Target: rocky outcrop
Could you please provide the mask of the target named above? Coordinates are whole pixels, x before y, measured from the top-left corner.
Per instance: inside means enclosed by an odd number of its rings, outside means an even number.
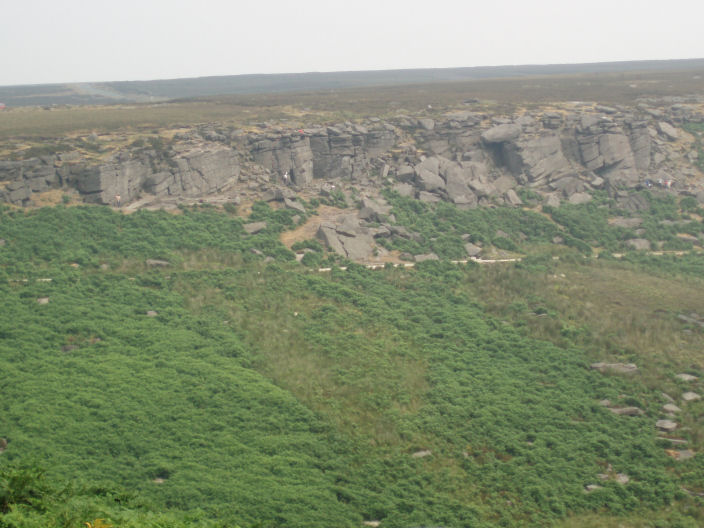
[[[143,190],[155,195],[194,196],[210,194],[218,191],[227,183],[238,180],[239,165],[236,155],[232,150],[224,148],[216,148],[211,150],[200,149],[182,154],[172,159],[173,166],[168,168],[154,167],[148,160],[138,159],[110,163],[84,169],[75,176],[78,190],[85,195],[86,201],[107,204],[112,204],[119,195],[124,203],[137,198]]]
[[[310,138],[304,134],[299,133],[282,136],[256,137],[250,139],[250,150],[255,162],[277,175],[284,183],[288,183],[285,179],[290,178],[293,183],[300,186],[305,186],[313,180],[313,155],[310,145]]]
[[[157,196],[194,197],[218,192],[225,186],[238,181],[264,195],[274,187],[300,190],[323,181],[348,180],[363,186],[389,183],[401,195],[416,198],[425,202],[448,201],[465,208],[488,204],[522,205],[518,187],[527,186],[551,206],[564,201],[584,203],[593,189],[607,189],[625,210],[636,211],[648,206],[625,191],[652,181],[671,181],[681,168],[676,160],[687,160],[676,150],[684,135],[678,127],[682,123],[704,118],[684,104],[660,111],[643,104],[637,108],[582,106],[575,110],[535,111],[513,116],[493,116],[467,111],[453,111],[441,116],[398,116],[386,122],[374,117],[359,123],[346,123],[293,130],[267,124],[258,124],[255,132],[231,131],[207,124],[179,134],[165,146],[156,141],[150,148],[123,147],[104,162],[96,162],[77,151],[16,161],[0,161],[0,200],[21,205],[30,203],[35,195],[54,188],[73,187],[89,202],[114,203],[119,195],[124,205],[146,192]],[[668,192],[684,192],[704,198],[704,184],[696,188],[666,186]]]
[[[33,158],[21,161],[0,161],[0,182],[6,182],[4,186],[0,185],[0,201],[4,201],[17,204],[22,204],[29,200],[33,193],[39,193],[60,186],[62,182],[61,171],[55,166],[56,160],[53,156],[44,156],[40,158]]]
[[[322,223],[318,229],[317,237],[322,240],[329,249],[343,256],[352,260],[357,260],[366,259],[372,254],[374,242],[372,234],[369,228],[361,226],[358,218],[353,215],[345,216],[343,221],[337,224],[329,223]]]
[[[315,178],[324,179],[346,179],[357,180],[364,176],[370,167],[370,161],[374,158],[389,150],[396,143],[396,136],[392,129],[383,128],[370,131],[366,128],[349,124],[344,127],[328,127],[324,130],[317,131],[310,139],[310,146],[314,160],[313,173]]]

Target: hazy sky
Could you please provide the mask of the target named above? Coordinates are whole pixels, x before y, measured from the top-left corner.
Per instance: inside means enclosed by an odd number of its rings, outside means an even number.
[[[37,83],[150,79],[250,73],[264,73],[589,62],[623,60],[686,58],[704,58],[704,0],[592,0],[584,3],[565,0],[425,0],[362,0],[346,1],[324,0],[192,0],[5,0],[0,3],[0,85]]]

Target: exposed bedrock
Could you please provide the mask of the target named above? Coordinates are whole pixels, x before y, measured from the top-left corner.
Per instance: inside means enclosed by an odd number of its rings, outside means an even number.
[[[0,161],[0,201],[27,206],[37,194],[55,188],[72,187],[90,202],[112,204],[118,195],[125,204],[145,193],[161,196],[192,197],[215,193],[240,180],[285,185],[301,190],[320,180],[344,180],[375,185],[389,182],[399,193],[429,202],[445,200],[464,208],[490,203],[522,204],[520,187],[526,187],[543,196],[546,203],[555,204],[565,199],[576,203],[587,199],[589,190],[603,188],[615,193],[646,184],[646,180],[678,182],[667,192],[685,192],[704,199],[702,175],[695,167],[697,151],[683,140],[687,135],[679,128],[684,122],[701,118],[699,112],[652,112],[650,108],[617,109],[595,106],[578,110],[540,112],[510,116],[495,116],[469,111],[456,111],[434,118],[399,115],[387,122],[373,117],[361,123],[345,123],[294,130],[262,126],[260,132],[214,133],[211,127],[197,127],[175,139],[159,151],[125,147],[100,164],[77,151],[16,161]]]
[[[153,164],[150,160],[141,158],[116,162],[89,167],[76,167],[72,170],[78,190],[85,195],[86,201],[107,204],[113,203],[118,195],[124,203],[137,199],[143,191],[160,196],[164,195],[177,196],[196,196],[210,194],[218,191],[227,184],[237,180],[239,173],[239,164],[235,151],[223,148],[216,148],[212,150],[197,150],[179,155],[170,159],[169,165],[160,167]]]

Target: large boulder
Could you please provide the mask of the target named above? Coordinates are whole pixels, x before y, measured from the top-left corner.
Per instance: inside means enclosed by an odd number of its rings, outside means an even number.
[[[335,224],[325,223],[320,225],[316,235],[326,246],[329,249],[342,256],[346,256],[346,252],[340,240],[334,225]]]
[[[471,257],[475,257],[479,255],[481,253],[482,249],[482,248],[468,241],[465,245],[465,249],[467,253],[467,255]]]
[[[361,202],[362,207],[358,214],[359,218],[365,220],[379,222],[383,221],[385,217],[389,214],[392,208],[388,204],[383,198],[372,199],[370,198],[363,198]]]
[[[658,123],[658,129],[662,135],[664,135],[668,140],[672,141],[676,141],[679,137],[679,131],[674,127],[666,122],[662,121]]]
[[[415,188],[410,184],[402,182],[393,185],[392,189],[397,192],[400,196],[407,197],[413,197],[415,194]]]
[[[531,186],[540,185],[560,178],[575,171],[563,153],[561,140],[556,134],[550,134],[504,144],[501,153],[503,163],[513,175],[525,179]]]
[[[639,179],[636,169],[636,162],[627,136],[623,134],[615,134],[610,133],[599,136],[599,150],[603,163],[603,170],[600,175],[612,185],[621,186],[632,187],[638,183]]]
[[[352,215],[348,215],[336,224],[326,223],[321,224],[317,233],[317,237],[323,241],[328,248],[338,254],[351,260],[364,260],[369,258],[372,254],[375,246],[372,232],[368,229],[360,226],[359,219]]]
[[[512,188],[505,193],[504,197],[507,204],[515,206],[523,205],[523,202],[516,192]]]
[[[629,363],[626,364],[622,363],[614,363],[598,362],[590,365],[590,369],[596,370],[600,372],[605,372],[609,371],[622,374],[633,374],[638,372],[638,368],[635,364]]]
[[[577,205],[587,203],[592,200],[592,196],[587,193],[575,193],[570,196],[568,200],[570,204]]]
[[[473,191],[468,187],[468,177],[471,173],[471,169],[469,170],[453,162],[448,162],[442,168],[442,173],[445,179],[445,191],[448,197],[453,203],[467,207],[473,207],[477,205],[477,198]]]
[[[351,260],[363,260],[368,258],[373,254],[374,242],[373,237],[368,233],[360,233],[350,237],[340,237],[343,246],[347,257]]]
[[[484,142],[491,144],[501,143],[511,141],[519,137],[522,132],[521,126],[514,124],[501,124],[484,131],[481,135],[481,137]]]

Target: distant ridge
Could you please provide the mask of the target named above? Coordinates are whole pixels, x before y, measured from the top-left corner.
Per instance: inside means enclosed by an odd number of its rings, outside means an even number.
[[[464,81],[493,78],[509,78],[514,77],[627,72],[642,71],[664,71],[704,69],[704,58],[693,59],[632,61],[574,64],[495,66],[452,68],[293,73],[281,74],[256,74],[139,81],[121,81],[101,83],[49,84],[39,85],[21,85],[0,87],[0,101],[9,107],[60,104],[106,104],[130,102],[153,102],[231,94],[254,94],[330,90],[352,88],[439,82]]]

